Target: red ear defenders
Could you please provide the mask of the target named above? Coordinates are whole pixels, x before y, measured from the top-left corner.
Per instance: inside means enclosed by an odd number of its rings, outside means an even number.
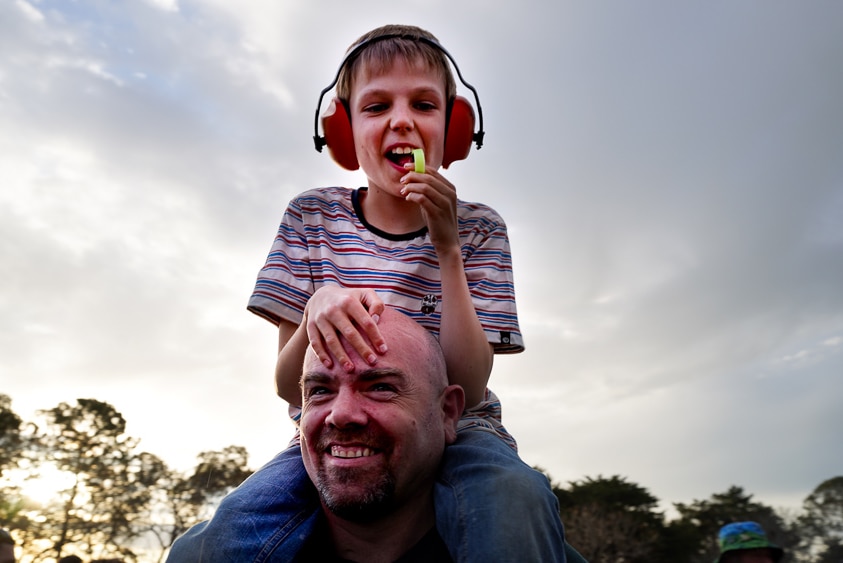
[[[465,97],[457,96],[449,102],[446,115],[446,131],[442,167],[447,168],[453,161],[465,159],[470,151],[472,142],[476,143],[477,149],[482,147],[484,136],[482,111],[476,89],[465,81],[453,57],[437,42],[424,37],[416,37],[390,34],[363,41],[351,49],[342,62],[333,81],[321,91],[318,102],[314,122],[314,141],[316,150],[322,153],[322,147],[327,145],[332,158],[342,167],[349,170],[359,169],[349,114],[345,101],[334,97],[321,119],[324,136],[318,135],[319,113],[325,94],[334,87],[344,66],[367,46],[374,42],[397,37],[405,37],[426,43],[441,51],[450,61],[463,85],[470,89],[474,96],[479,119],[479,129],[474,133],[475,115],[472,106]]]

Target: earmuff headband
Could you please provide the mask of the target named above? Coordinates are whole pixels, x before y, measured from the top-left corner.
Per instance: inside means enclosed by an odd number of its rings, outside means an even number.
[[[314,120],[314,140],[316,151],[321,152],[326,143],[325,137],[320,135],[318,127],[321,108],[324,96],[337,84],[340,74],[347,63],[356,56],[366,47],[376,42],[396,38],[403,38],[423,42],[441,51],[449,60],[454,68],[461,83],[473,93],[478,115],[478,131],[472,134],[472,139],[476,144],[477,149],[481,148],[484,140],[483,119],[482,109],[476,89],[464,79],[460,70],[455,60],[447,50],[437,42],[425,37],[420,37],[404,34],[387,34],[362,41],[351,49],[342,61],[332,82],[320,92]]]

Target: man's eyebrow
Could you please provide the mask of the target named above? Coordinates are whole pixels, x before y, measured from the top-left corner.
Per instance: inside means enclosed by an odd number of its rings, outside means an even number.
[[[356,379],[359,382],[370,382],[389,379],[401,382],[408,381],[409,377],[404,371],[396,368],[370,368],[362,371],[357,374]],[[319,385],[326,385],[333,384],[338,378],[332,374],[316,371],[312,371],[303,373],[300,379],[300,387]]]
[[[369,381],[388,378],[406,379],[407,377],[404,371],[396,368],[378,368],[376,367],[367,369],[361,372],[359,376],[362,381]]]
[[[334,379],[331,375],[319,372],[304,372],[301,377],[301,384],[310,383],[323,384],[328,383]]]

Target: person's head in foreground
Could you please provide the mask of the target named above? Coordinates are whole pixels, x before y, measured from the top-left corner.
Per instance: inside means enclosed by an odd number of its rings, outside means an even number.
[[[442,352],[435,338],[412,319],[388,307],[380,317],[379,328],[386,339],[389,351],[372,367],[343,342],[355,367],[350,373],[335,363],[330,370],[309,350],[305,358],[302,379],[302,414],[300,422],[304,465],[319,493],[337,551],[341,552],[347,542],[371,536],[380,549],[393,550],[399,556],[434,526],[432,489],[445,446],[456,439],[456,425],[465,404],[462,387],[448,384]]]
[[[777,563],[782,557],[784,552],[780,547],[770,542],[764,530],[758,523],[749,521],[726,524],[720,530],[718,536],[718,542],[721,553],[715,563]]]
[[[15,545],[14,540],[6,529],[0,529],[0,563],[15,563],[16,560],[14,551]]]

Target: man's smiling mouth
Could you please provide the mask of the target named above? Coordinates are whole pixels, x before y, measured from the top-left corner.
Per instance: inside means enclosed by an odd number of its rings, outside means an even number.
[[[375,451],[366,447],[351,447],[331,446],[330,452],[333,457],[342,458],[355,458],[368,457],[374,455]]]

